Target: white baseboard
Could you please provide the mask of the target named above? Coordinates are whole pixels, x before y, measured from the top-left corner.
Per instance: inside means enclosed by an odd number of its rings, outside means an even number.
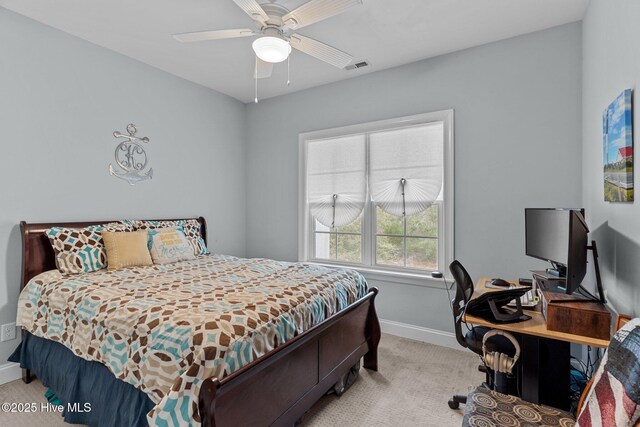
[[[382,332],[410,339],[427,343],[446,347],[458,350],[462,350],[453,333],[422,327],[389,320],[379,319]]]
[[[16,380],[21,379],[22,375],[21,369],[18,363],[10,363],[12,362],[0,365],[0,385],[8,383]]]

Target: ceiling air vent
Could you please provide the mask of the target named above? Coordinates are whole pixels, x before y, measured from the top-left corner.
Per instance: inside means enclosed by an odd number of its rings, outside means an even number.
[[[344,68],[347,70],[352,70],[366,67],[370,65],[366,60],[363,60],[347,66],[347,67]]]

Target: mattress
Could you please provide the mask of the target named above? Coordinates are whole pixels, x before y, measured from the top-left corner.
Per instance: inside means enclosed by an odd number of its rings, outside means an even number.
[[[264,259],[246,259],[222,255],[204,255],[193,260],[171,264],[64,276],[56,270],[42,273],[30,281],[20,294],[17,321],[28,333],[63,344],[78,357],[105,365],[115,377],[143,391],[156,405],[147,415],[149,425],[196,425],[200,423],[197,403],[201,383],[212,376],[221,379],[348,306],[366,294],[367,286],[363,277],[355,271],[297,263],[287,263]]]

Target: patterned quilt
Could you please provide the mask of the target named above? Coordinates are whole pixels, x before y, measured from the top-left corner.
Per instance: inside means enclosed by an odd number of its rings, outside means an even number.
[[[220,255],[203,255],[191,261],[112,271],[105,270],[66,277],[56,270],[40,274],[28,283],[20,295],[17,322],[34,335],[61,343],[80,357],[105,364],[114,375],[145,392],[157,405],[147,416],[150,425],[168,426],[200,425],[197,405],[200,386],[205,379],[212,377],[223,378],[364,296],[367,290],[365,279],[355,271],[261,259],[244,259]]]

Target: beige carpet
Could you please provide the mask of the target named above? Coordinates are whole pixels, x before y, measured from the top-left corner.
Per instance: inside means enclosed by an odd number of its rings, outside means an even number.
[[[300,427],[382,426],[432,426],[436,427],[461,426],[462,412],[450,410],[446,402],[453,393],[466,392],[470,387],[480,383],[483,377],[477,370],[479,359],[471,353],[422,343],[384,334],[379,349],[379,372],[370,372],[361,368],[360,377],[352,387],[340,398],[333,395],[323,397],[303,419]],[[0,386],[0,402],[42,403],[47,401],[43,395],[46,389],[38,380],[27,385],[20,381],[14,382]],[[11,414],[0,412],[0,426],[33,427],[52,427],[66,425],[59,414],[38,411],[34,414]]]

